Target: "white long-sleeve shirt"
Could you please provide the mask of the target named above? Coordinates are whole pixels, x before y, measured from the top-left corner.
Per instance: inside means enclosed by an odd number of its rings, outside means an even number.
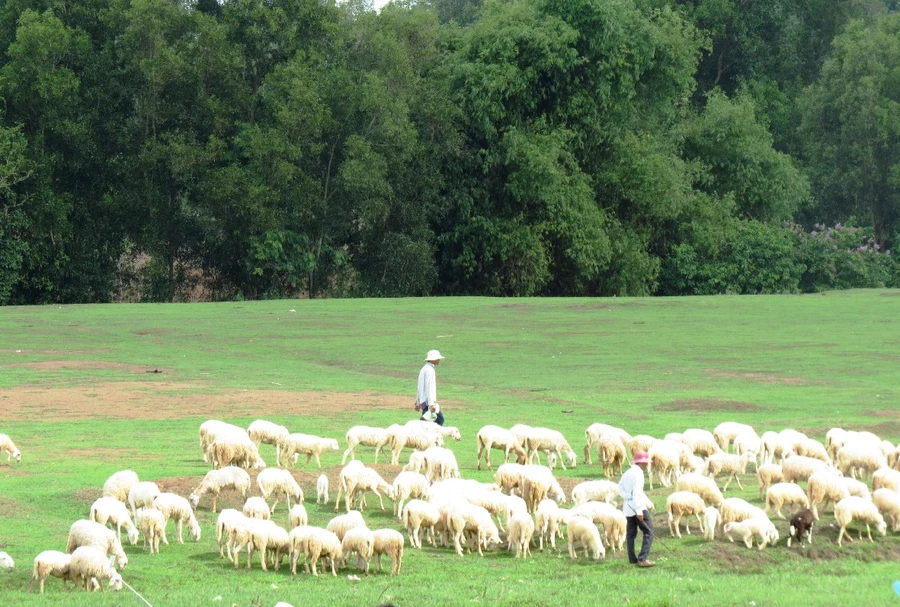
[[[421,406],[423,403],[429,405],[436,404],[436,374],[434,364],[430,362],[426,362],[420,371],[418,378],[417,391],[417,403]]]
[[[633,464],[622,476],[619,483],[619,494],[624,499],[623,510],[624,514],[628,517],[643,513],[645,500],[643,488],[644,486],[644,474],[640,466]]]

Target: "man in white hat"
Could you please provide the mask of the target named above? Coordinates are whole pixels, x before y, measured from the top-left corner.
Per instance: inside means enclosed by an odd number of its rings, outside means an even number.
[[[436,395],[436,373],[435,368],[444,357],[435,349],[428,351],[425,360],[425,364],[419,372],[415,408],[421,411],[423,416],[430,413],[434,415],[433,421],[439,425],[443,425],[444,421],[444,417],[437,402]]]

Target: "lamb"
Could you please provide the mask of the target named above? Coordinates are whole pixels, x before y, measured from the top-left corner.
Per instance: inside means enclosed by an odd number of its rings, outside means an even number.
[[[317,563],[320,558],[326,558],[330,560],[332,574],[336,576],[335,564],[342,560],[343,556],[341,544],[341,540],[332,532],[320,528],[307,526],[294,528],[289,535],[291,547],[291,566],[292,574],[296,575],[296,564],[300,553],[304,554],[307,572],[311,568],[313,576],[318,576],[317,569]]]
[[[459,478],[460,476],[458,464],[454,453],[450,449],[434,446],[436,447],[430,447],[423,452],[426,467],[425,476],[431,482],[438,480],[445,480],[448,478]]]
[[[419,426],[401,426],[394,424],[388,427],[389,444],[391,445],[392,457],[391,463],[395,465],[399,465],[400,455],[403,449],[407,447],[417,450],[423,451],[429,447],[434,446],[443,446],[444,443],[442,434],[435,432],[426,430]],[[437,425],[430,422],[428,423],[432,425]]]
[[[434,528],[438,524],[440,517],[440,512],[436,506],[423,500],[417,499],[413,499],[406,504],[402,511],[402,523],[410,537],[411,544],[413,547],[421,549],[422,545],[419,536],[419,531],[424,527],[428,535],[431,545],[435,546]]]
[[[795,482],[806,481],[813,473],[821,471],[827,471],[831,469],[829,465],[817,459],[798,455],[793,455],[784,459],[782,463],[782,469],[784,482]]]
[[[303,490],[296,481],[290,471],[279,468],[266,468],[259,473],[257,477],[257,485],[264,500],[268,500],[273,494],[277,497],[271,507],[273,513],[278,502],[278,494],[284,494],[286,498],[288,509],[291,507],[291,496],[299,502],[303,502]],[[284,450],[283,455],[289,452]],[[289,453],[286,457],[290,457]]]
[[[329,483],[328,478],[325,474],[321,474],[317,479],[316,487],[317,489],[317,499],[316,504],[320,503],[327,504],[329,501]]]
[[[135,545],[139,537],[139,533],[132,521],[131,517],[125,504],[117,499],[112,497],[100,497],[92,505],[90,511],[90,519],[103,525],[110,523],[115,524],[118,537],[121,538],[121,530],[124,525],[128,540],[131,545]]]
[[[615,498],[619,497],[619,492],[618,483],[606,480],[597,480],[595,481],[585,481],[575,486],[572,490],[572,500],[575,505],[591,500],[613,503]]]
[[[599,423],[593,423],[585,430],[586,441],[586,445],[584,449],[585,463],[592,464],[590,453],[591,449],[599,440],[601,436],[606,435],[616,436],[624,445],[628,445],[632,439],[631,435],[619,428],[605,424]]]
[[[745,473],[747,464],[749,459],[747,455],[735,455],[721,452],[710,455],[707,461],[707,474],[714,479],[720,473],[728,474],[728,479],[723,487],[723,491],[727,491],[728,484],[735,479],[740,489],[743,490],[739,475]]]
[[[381,509],[384,510],[384,506],[381,492],[384,492],[390,499],[395,500],[394,488],[386,482],[374,469],[363,466],[361,469],[354,470],[354,473],[344,477],[342,472],[342,480],[346,483],[344,487],[339,488],[338,495],[336,501],[335,511],[339,510],[340,498],[342,489],[346,491],[345,498],[345,505],[348,512],[349,511],[352,500],[359,498],[362,502],[362,494],[368,491],[374,492],[379,499]]]
[[[722,451],[728,451],[728,447],[735,439],[738,435],[746,433],[756,434],[754,429],[749,425],[736,422],[725,421],[716,426],[712,433]]]
[[[405,540],[401,533],[392,529],[378,529],[373,532],[374,538],[372,556],[376,558],[378,563],[379,571],[383,571],[382,564],[382,554],[388,556],[391,562],[391,575],[398,575],[401,569]]]
[[[159,547],[160,539],[165,535],[166,520],[162,512],[153,508],[145,508],[138,511],[135,517],[135,524],[144,538],[144,547],[145,549],[149,541],[150,549],[150,554],[159,553]]]
[[[783,482],[777,483],[769,487],[766,493],[766,505],[765,510],[767,513],[770,507],[775,509],[776,516],[783,519],[785,518],[781,511],[782,506],[786,504],[790,506],[800,506],[801,510],[809,507],[809,501],[806,494],[800,486],[794,483]]]
[[[394,512],[399,518],[402,514],[404,501],[411,498],[425,498],[428,494],[428,490],[431,484],[427,478],[421,473],[408,471],[401,471],[394,480],[393,487],[395,498],[395,505]]]
[[[308,524],[308,514],[303,504],[301,503],[297,503],[289,510],[289,526],[292,528],[299,526],[304,526]]]
[[[879,488],[874,491],[872,495],[873,502],[886,520],[890,522],[893,532],[900,530],[900,493],[888,488]]]
[[[676,483],[676,491],[690,491],[700,496],[707,505],[718,507],[722,504],[724,498],[713,479],[696,473],[688,473],[682,475]]]
[[[76,588],[82,581],[86,590],[94,590],[101,587],[101,580],[108,580],[110,588],[117,591],[122,589],[123,583],[121,575],[114,569],[106,555],[102,550],[92,546],[80,546],[72,554],[69,569],[69,574],[75,582]]]
[[[339,540],[342,540],[347,531],[358,526],[366,526],[360,511],[354,510],[348,510],[347,514],[338,515],[331,519],[327,525],[327,530],[335,534]]]
[[[757,516],[738,522],[731,522],[724,525],[723,531],[730,541],[734,541],[731,535],[736,535],[742,538],[745,544],[748,548],[752,548],[754,535],[759,538],[759,543],[758,550],[763,550],[768,544],[775,545],[780,537],[778,532],[774,525],[766,516],[761,517]]]
[[[838,544],[842,547],[842,539],[845,534],[852,543],[853,539],[847,531],[847,526],[855,520],[865,524],[869,540],[873,542],[870,525],[874,524],[879,533],[884,537],[887,527],[885,521],[873,502],[857,496],[850,496],[843,499],[835,505],[835,517],[840,527]],[[860,527],[859,532],[859,539],[862,540],[862,532]],[[841,450],[845,449],[846,445]]]
[[[733,522],[739,522],[753,518],[759,517],[768,519],[766,513],[760,508],[751,504],[740,498],[728,498],[723,501],[720,511],[723,525]]]
[[[0,434],[0,457],[4,451],[7,455],[7,462],[11,462],[11,459],[16,459],[17,462],[21,462],[21,452],[15,445],[10,437],[5,434]]]
[[[248,469],[263,469],[266,465],[259,453],[258,448],[243,429],[239,433],[221,433],[208,445],[206,453],[207,459],[211,462],[214,468],[221,468],[229,465],[233,465]]]
[[[357,570],[363,562],[365,566],[365,575],[369,574],[370,561],[372,557],[374,544],[374,533],[364,525],[358,525],[345,533],[341,541],[341,549],[345,562],[355,552],[357,556]]]
[[[688,491],[676,491],[668,496],[666,504],[670,533],[681,539],[680,528],[680,524],[682,517],[692,515],[696,516],[701,532],[705,529],[703,520],[701,517],[705,512],[706,506],[702,498],[695,493]],[[686,532],[690,534],[689,524],[689,519],[686,519]]]
[[[127,503],[128,494],[132,486],[138,483],[139,479],[136,472],[129,470],[125,470],[114,473],[110,476],[103,485],[102,494],[103,497],[112,497],[124,503]]]
[[[693,454],[708,457],[713,454],[721,452],[719,444],[711,432],[702,429],[692,428],[686,430],[682,433],[681,442],[687,445]]]
[[[814,473],[810,476],[807,482],[807,496],[809,504],[815,520],[819,520],[818,506],[821,504],[823,508],[830,502],[836,504],[843,499],[849,496],[849,493],[843,479],[832,472],[828,471],[822,471]]]
[[[605,549],[601,540],[597,526],[590,520],[581,516],[574,515],[569,519],[567,527],[568,542],[569,554],[571,559],[576,559],[576,546],[584,547],[585,557],[592,557],[595,561],[605,557]]]
[[[29,591],[31,591],[36,581],[39,585],[39,592],[43,594],[45,580],[51,576],[62,579],[65,588],[68,581],[75,581],[70,572],[71,555],[54,550],[48,550],[40,553],[34,559],[33,573],[29,587]]]
[[[603,468],[605,475],[609,477],[617,477],[621,475],[623,466],[626,458],[626,450],[624,445],[620,439],[613,435],[602,435],[597,443],[597,448],[598,462]]]
[[[339,446],[337,440],[330,438],[325,438],[312,435],[297,433],[293,433],[282,439],[279,444],[281,448],[280,458],[278,461],[279,465],[286,465],[287,462],[295,463],[300,454],[305,454],[307,458],[302,467],[305,467],[314,456],[318,467],[321,468],[320,454],[330,450],[339,450]]]
[[[759,497],[762,499],[768,487],[775,483],[784,481],[783,471],[781,465],[777,464],[764,464],[757,468],[757,478],[759,485]]]
[[[789,548],[794,537],[802,544],[803,535],[806,534],[811,545],[812,541],[811,536],[816,518],[813,513],[808,507],[800,511],[791,517],[787,542]]]
[[[853,478],[874,472],[880,468],[887,468],[887,460],[878,443],[868,443],[856,441],[849,441],[837,452],[836,463],[842,474]]]
[[[193,540],[199,543],[201,535],[201,529],[188,500],[173,493],[163,492],[153,500],[153,508],[158,510],[163,514],[166,524],[170,518],[175,521],[178,537],[178,542],[183,544],[183,523],[187,522],[189,527],[189,531]],[[164,544],[168,545],[165,529],[162,538]]]
[[[231,488],[240,491],[242,498],[246,499],[251,483],[250,475],[241,468],[234,466],[228,466],[218,469],[210,470],[204,477],[199,487],[190,494],[189,500],[194,509],[198,506],[200,498],[207,493],[213,493],[212,512],[217,513],[217,499],[222,489]]]
[[[286,427],[264,420],[256,420],[250,424],[247,430],[248,436],[258,448],[261,443],[274,445],[276,450],[276,462],[280,460],[280,446],[281,442],[290,433]]]
[[[360,445],[375,447],[375,463],[377,464],[379,453],[384,446],[389,444],[389,436],[386,428],[358,425],[348,429],[345,437],[348,447],[344,453],[340,464],[344,465],[348,456],[353,460],[355,459],[355,448]]]
[[[539,540],[539,549],[543,552],[545,540],[549,541],[551,547],[555,552],[556,548],[555,540],[557,536],[562,538],[560,523],[563,517],[561,513],[561,510],[555,501],[548,499],[544,499],[538,505],[535,511],[535,525]]]
[[[153,501],[161,492],[156,483],[148,481],[142,481],[132,486],[129,491],[128,498],[128,503],[130,507],[132,516],[134,516],[138,508],[152,507]]]
[[[504,450],[504,463],[508,463],[510,458],[510,452],[514,452],[519,462],[525,464],[526,451],[516,437],[508,430],[495,425],[485,425],[478,432],[476,436],[477,448],[477,469],[481,470],[481,459],[483,453],[488,470],[493,470],[490,460],[490,449]]]
[[[702,527],[705,539],[711,541],[715,539],[716,531],[721,524],[722,520],[721,514],[717,508],[711,506],[706,508],[705,508],[703,516],[703,525]]]
[[[267,520],[271,519],[271,511],[267,503],[263,498],[255,496],[250,496],[245,502],[242,509],[242,514],[246,517]]]
[[[112,554],[115,558],[120,569],[127,568],[128,559],[115,532],[96,522],[82,519],[71,524],[68,538],[66,552],[71,554],[78,548],[82,546],[92,546],[101,550],[106,554]]]
[[[880,468],[873,473],[872,482],[873,491],[876,491],[881,488],[887,488],[896,492],[900,490],[900,471],[895,470],[888,468]]]
[[[515,558],[521,557],[526,558],[530,553],[530,544],[535,531],[535,522],[529,514],[525,513],[516,513],[508,521],[508,540],[511,550],[514,545],[515,549]]]
[[[551,453],[555,453],[561,464],[563,470],[567,469],[565,464],[567,459],[570,467],[575,468],[577,463],[577,456],[563,435],[558,431],[548,428],[538,427],[532,429],[527,435],[523,445],[528,453],[527,461],[531,461],[538,457],[537,452],[541,451],[547,454]]]

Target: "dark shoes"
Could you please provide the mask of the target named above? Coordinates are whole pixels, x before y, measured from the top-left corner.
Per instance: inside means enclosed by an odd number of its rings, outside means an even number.
[[[655,561],[645,560],[643,561],[638,561],[638,562],[634,564],[639,567],[651,567],[655,566]]]

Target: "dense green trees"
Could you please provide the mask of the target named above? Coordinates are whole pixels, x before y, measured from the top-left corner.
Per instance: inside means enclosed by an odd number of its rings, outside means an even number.
[[[293,296],[512,295],[612,295],[786,292],[900,283],[900,266],[888,251],[900,238],[900,18],[890,2],[675,0],[397,0],[376,14],[365,1],[281,0],[182,1],[160,0],[7,0],[0,13],[0,303],[24,303]]]

